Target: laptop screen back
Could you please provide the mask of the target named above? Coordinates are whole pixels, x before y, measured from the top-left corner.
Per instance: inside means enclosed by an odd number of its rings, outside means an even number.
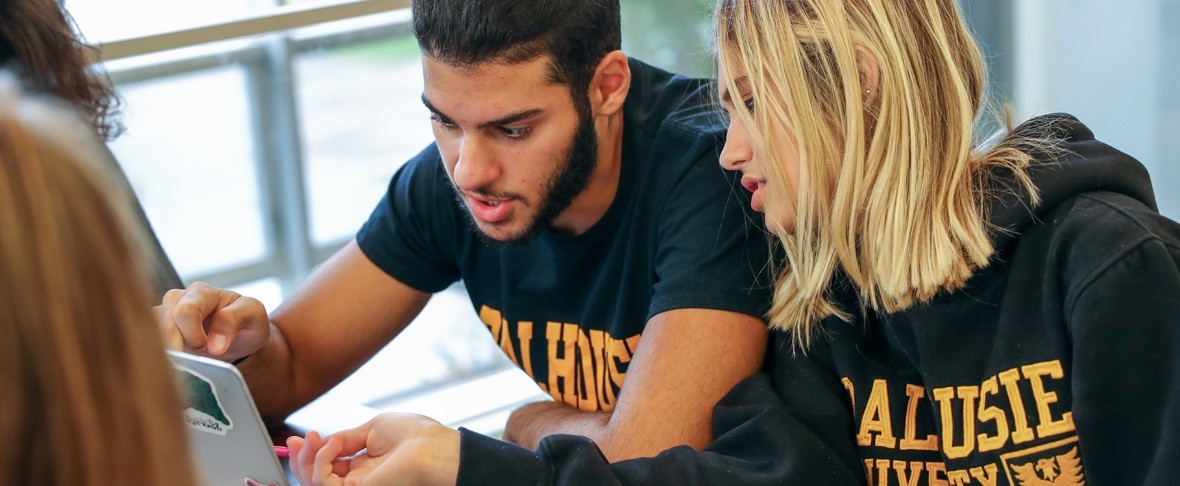
[[[287,486],[286,477],[273,448],[273,444],[257,410],[243,378],[235,367],[224,362],[174,351],[167,351],[183,388],[188,394],[184,418],[187,424],[196,468],[204,484],[221,486],[251,484],[245,480],[250,479],[259,484]]]

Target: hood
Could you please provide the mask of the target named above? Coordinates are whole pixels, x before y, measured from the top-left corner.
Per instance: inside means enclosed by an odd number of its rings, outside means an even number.
[[[1132,157],[1094,138],[1092,131],[1073,116],[1066,114],[1051,114],[1032,119],[1015,128],[1007,137],[1060,140],[1052,151],[1039,150],[1031,153],[1035,160],[1028,171],[1034,185],[1039,190],[1040,202],[1033,207],[1028,193],[1014,185],[1010,179],[999,178],[994,184],[996,198],[990,202],[990,218],[992,223],[1003,230],[993,232],[993,241],[997,250],[1004,248],[1023,230],[1062,201],[1082,193],[1100,191],[1121,193],[1141,201],[1152,209],[1158,211],[1148,172],[1142,164]]]

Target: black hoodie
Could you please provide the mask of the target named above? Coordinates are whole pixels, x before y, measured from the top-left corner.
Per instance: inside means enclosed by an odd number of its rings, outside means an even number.
[[[1090,130],[1069,115],[1050,115],[1016,130],[1053,130],[1063,141],[1051,161],[1039,161],[1030,172],[1042,200],[1035,208],[1020,191],[1002,191],[991,207],[997,253],[990,265],[975,274],[964,288],[895,314],[860,313],[854,292],[836,290],[840,303],[859,317],[851,323],[830,319],[820,324],[821,333],[805,355],[792,353],[789,338],[776,332],[768,353],[767,372],[740,383],[714,410],[715,442],[699,453],[680,446],[654,457],[608,464],[588,439],[572,436],[549,436],[535,453],[462,430],[460,484],[689,484],[897,484],[924,485],[1177,484],[1180,473],[1180,226],[1158,214],[1146,169],[1134,159],[1094,139]]]

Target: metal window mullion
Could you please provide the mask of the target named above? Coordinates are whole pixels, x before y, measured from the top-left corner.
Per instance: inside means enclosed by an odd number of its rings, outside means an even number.
[[[400,10],[410,7],[410,0],[327,0],[292,5],[278,6],[241,18],[140,36],[123,39],[109,39],[97,45],[96,60],[107,61],[213,42],[283,31],[340,20]]]
[[[284,295],[289,295],[310,270],[312,265],[308,206],[303,173],[302,145],[299,130],[292,57],[293,50],[290,39],[284,34],[277,34],[264,41],[267,53],[262,62],[245,64],[248,97],[255,145],[255,157],[261,208],[263,212],[264,238],[267,254],[284,263],[276,273]]]

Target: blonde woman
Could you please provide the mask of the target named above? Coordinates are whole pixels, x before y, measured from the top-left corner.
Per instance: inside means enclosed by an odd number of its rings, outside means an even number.
[[[718,11],[721,96],[732,119],[721,165],[739,172],[789,261],[778,278],[770,320],[777,331],[775,380],[793,380],[808,373],[843,383],[844,407],[851,420],[848,429],[870,483],[1035,484],[1174,484],[1180,472],[1180,354],[1180,226],[1158,214],[1145,168],[1134,159],[1096,140],[1089,129],[1069,115],[1051,115],[1027,121],[992,143],[973,144],[986,80],[982,56],[952,0],[723,0]],[[789,409],[814,409],[823,396],[810,389],[780,392]]]
[[[583,439],[551,436],[534,453],[459,433],[417,416],[385,416],[322,442],[318,436],[298,441],[297,470],[328,471],[318,461],[368,445],[370,455],[335,464],[395,477],[427,471],[458,482],[601,482],[868,484],[1176,484],[1180,467],[1180,226],[1158,214],[1146,170],[1134,159],[1094,139],[1089,129],[1068,114],[1033,119],[986,143],[975,143],[985,84],[984,59],[952,0],[721,0],[717,12],[720,98],[731,120],[721,165],[738,172],[785,256],[769,317],[774,330],[770,374],[744,381],[714,409],[715,442],[702,453],[676,448],[652,458],[607,465]]]
[[[0,73],[0,289],[0,434],[8,442],[0,456],[0,484],[73,485],[194,484],[181,416],[181,400],[151,312],[151,294],[143,259],[143,236],[135,232],[128,195],[123,194],[92,126],[67,109],[48,102],[22,97],[8,73]]]

